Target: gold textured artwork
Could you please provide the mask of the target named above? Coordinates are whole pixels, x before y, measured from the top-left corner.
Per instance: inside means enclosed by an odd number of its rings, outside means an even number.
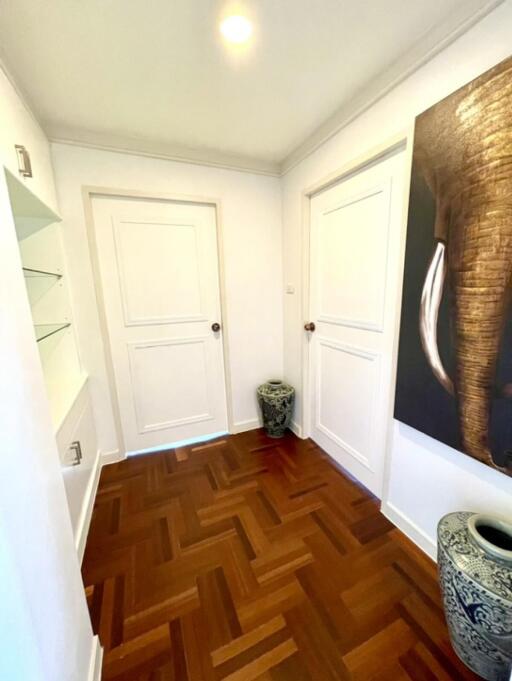
[[[512,321],[511,298],[512,272],[512,58],[509,58],[416,118],[409,210],[395,410],[397,419],[507,474],[512,476]]]

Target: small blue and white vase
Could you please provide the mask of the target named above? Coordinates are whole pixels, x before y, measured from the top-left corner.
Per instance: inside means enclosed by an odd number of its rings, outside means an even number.
[[[510,681],[512,669],[512,524],[498,517],[468,512],[459,512],[446,515],[438,524],[438,567],[446,617],[454,650],[464,663],[473,671],[487,681]]]
[[[295,392],[294,388],[280,380],[270,380],[259,386],[257,390],[257,397],[262,413],[263,424],[268,436],[275,438],[279,438],[283,436],[291,421],[295,396]]]

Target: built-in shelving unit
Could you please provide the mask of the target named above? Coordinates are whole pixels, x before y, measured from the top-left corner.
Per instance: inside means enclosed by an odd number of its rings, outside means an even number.
[[[22,268],[27,288],[29,299],[32,307],[58,282],[62,279],[63,275],[59,272],[57,272],[23,266]],[[51,323],[34,323],[35,336],[38,343],[70,327],[71,323],[66,321]]]
[[[71,326],[71,322],[62,322],[64,323],[42,324],[35,324],[34,327],[36,336],[36,340],[38,343],[50,337]]]
[[[72,323],[72,308],[67,282],[65,260],[61,236],[60,217],[40,200],[20,179],[6,171],[7,186],[19,247],[21,265],[31,312],[35,339],[39,353],[46,386],[52,421],[56,433],[67,416],[84,382],[84,376]]]

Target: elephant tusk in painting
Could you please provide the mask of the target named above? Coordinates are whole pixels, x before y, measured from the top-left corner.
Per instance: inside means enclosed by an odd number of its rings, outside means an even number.
[[[439,240],[436,245],[425,279],[420,305],[420,320],[419,325],[420,337],[424,353],[435,377],[450,395],[454,395],[454,387],[452,381],[446,372],[439,354],[437,339],[437,328],[439,307],[442,299],[447,267],[446,258],[446,245]]]
[[[512,401],[500,387],[512,382],[512,316],[511,305],[512,259],[512,61],[510,57],[416,118],[409,212],[395,411],[396,418],[505,473],[512,476]]]

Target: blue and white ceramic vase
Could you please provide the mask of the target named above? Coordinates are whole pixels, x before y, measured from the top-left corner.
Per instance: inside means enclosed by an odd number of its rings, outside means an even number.
[[[290,424],[293,410],[295,396],[295,392],[294,388],[280,380],[271,380],[259,386],[257,390],[257,398],[262,412],[263,424],[268,436],[275,438],[282,437]]]
[[[438,566],[446,616],[454,650],[464,663],[473,671],[488,681],[510,681],[512,668],[512,523],[497,517],[466,512],[458,512],[444,516],[438,526]]]

